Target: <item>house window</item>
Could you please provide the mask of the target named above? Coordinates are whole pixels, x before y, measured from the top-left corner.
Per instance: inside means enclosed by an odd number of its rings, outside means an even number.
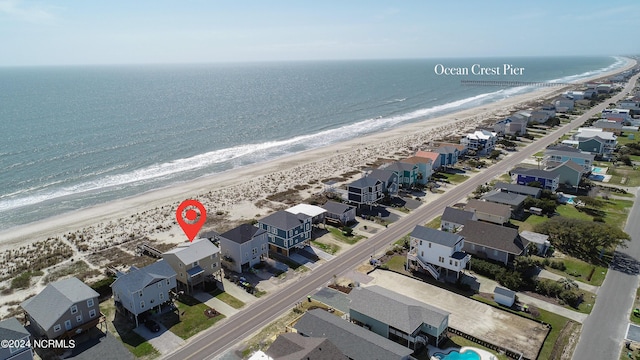
[[[458,264],[458,261],[455,261],[455,265],[457,268]]]
[[[179,263],[179,267],[182,268],[183,266],[183,264],[181,263]]]
[[[198,266],[199,265],[198,261],[196,261],[193,263],[193,267]]]
[[[89,311],[89,317],[92,318],[96,316],[96,311],[97,310],[93,309]]]
[[[71,314],[74,314],[78,312],[77,305],[73,305],[71,308]]]
[[[184,273],[180,273],[180,277],[184,277]]]
[[[421,256],[424,257],[424,251],[421,251]]]
[[[216,262],[215,264],[214,262],[211,266],[211,269],[215,269],[217,266]]]
[[[93,307],[94,305],[94,299],[91,299],[87,300],[87,307]]]
[[[158,282],[158,288],[161,288],[162,286],[162,282]]]
[[[57,332],[61,331],[61,326],[60,324],[56,324],[53,329],[55,331],[53,332]]]
[[[144,301],[141,301],[140,304],[140,308],[144,308],[145,304]]]
[[[215,255],[214,254],[210,256],[210,259],[213,260],[215,259]]]
[[[82,315],[78,315],[76,318],[77,323],[82,323],[83,317],[82,319]]]
[[[428,248],[431,248],[432,243],[429,242],[428,244]]]
[[[495,250],[494,248],[494,255],[497,256],[498,254],[498,250]]]
[[[267,249],[267,244],[262,244],[262,251],[266,251]]]
[[[139,296],[142,297],[143,296],[143,292],[141,291],[139,291]]]
[[[423,244],[421,239],[419,242],[420,247],[422,244]]]
[[[66,320],[64,324],[65,324],[65,328],[66,330],[70,330],[72,329],[71,320]]]
[[[163,301],[164,299],[164,293],[160,293],[159,296],[160,301]]]
[[[252,248],[252,253],[253,255],[257,255],[258,251],[258,249],[256,248]]]
[[[170,285],[170,279],[166,279],[166,284],[169,285]]]
[[[450,258],[449,264],[452,265],[452,261],[453,262]]]
[[[291,237],[293,236],[293,230],[289,230],[288,232],[288,236]]]

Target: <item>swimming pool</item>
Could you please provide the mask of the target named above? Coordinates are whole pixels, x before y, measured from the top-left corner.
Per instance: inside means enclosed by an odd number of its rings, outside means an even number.
[[[467,349],[461,353],[454,350],[445,355],[444,353],[434,353],[433,356],[441,360],[482,360],[479,354],[473,350]]]
[[[592,174],[606,174],[608,168],[598,167],[592,166],[591,170]]]

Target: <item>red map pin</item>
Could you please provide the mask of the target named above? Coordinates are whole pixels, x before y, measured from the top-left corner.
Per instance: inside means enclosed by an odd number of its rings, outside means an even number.
[[[178,207],[176,213],[177,222],[180,226],[189,240],[192,242],[206,221],[206,208],[197,200],[190,199],[182,202]]]

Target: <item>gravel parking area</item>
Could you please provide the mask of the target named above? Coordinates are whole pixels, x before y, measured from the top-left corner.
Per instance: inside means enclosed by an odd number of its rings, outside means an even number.
[[[449,326],[499,346],[523,353],[526,358],[535,359],[545,339],[548,329],[537,322],[524,318],[440,288],[403,275],[388,271],[377,270],[369,274],[374,278],[368,285],[377,285],[437,307],[450,313],[449,320]]]

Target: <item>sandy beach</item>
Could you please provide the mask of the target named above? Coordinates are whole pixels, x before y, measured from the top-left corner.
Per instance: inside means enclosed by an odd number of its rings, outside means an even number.
[[[187,240],[175,220],[175,210],[180,202],[188,198],[198,199],[207,208],[208,220],[202,230],[225,231],[224,226],[265,216],[274,209],[286,207],[281,202],[267,200],[267,196],[293,189],[297,190],[296,199],[302,200],[324,189],[323,181],[329,179],[342,179],[342,183],[358,177],[362,170],[379,159],[396,159],[408,156],[429,142],[450,137],[458,137],[481,124],[497,120],[518,110],[531,108],[559,95],[566,87],[549,87],[509,98],[498,102],[403,126],[364,137],[276,159],[272,161],[247,166],[211,176],[97,206],[68,213],[0,232],[0,258],[7,254],[29,255],[29,249],[41,249],[35,244],[51,242],[71,251],[73,256],[84,257],[129,242],[150,241],[169,245]],[[20,269],[19,263],[4,263],[0,271],[0,278],[6,277],[11,269]],[[627,66],[598,77],[608,76],[631,67],[636,63],[628,60]],[[24,262],[22,268],[29,269],[31,264]],[[91,264],[94,269],[101,267]]]

